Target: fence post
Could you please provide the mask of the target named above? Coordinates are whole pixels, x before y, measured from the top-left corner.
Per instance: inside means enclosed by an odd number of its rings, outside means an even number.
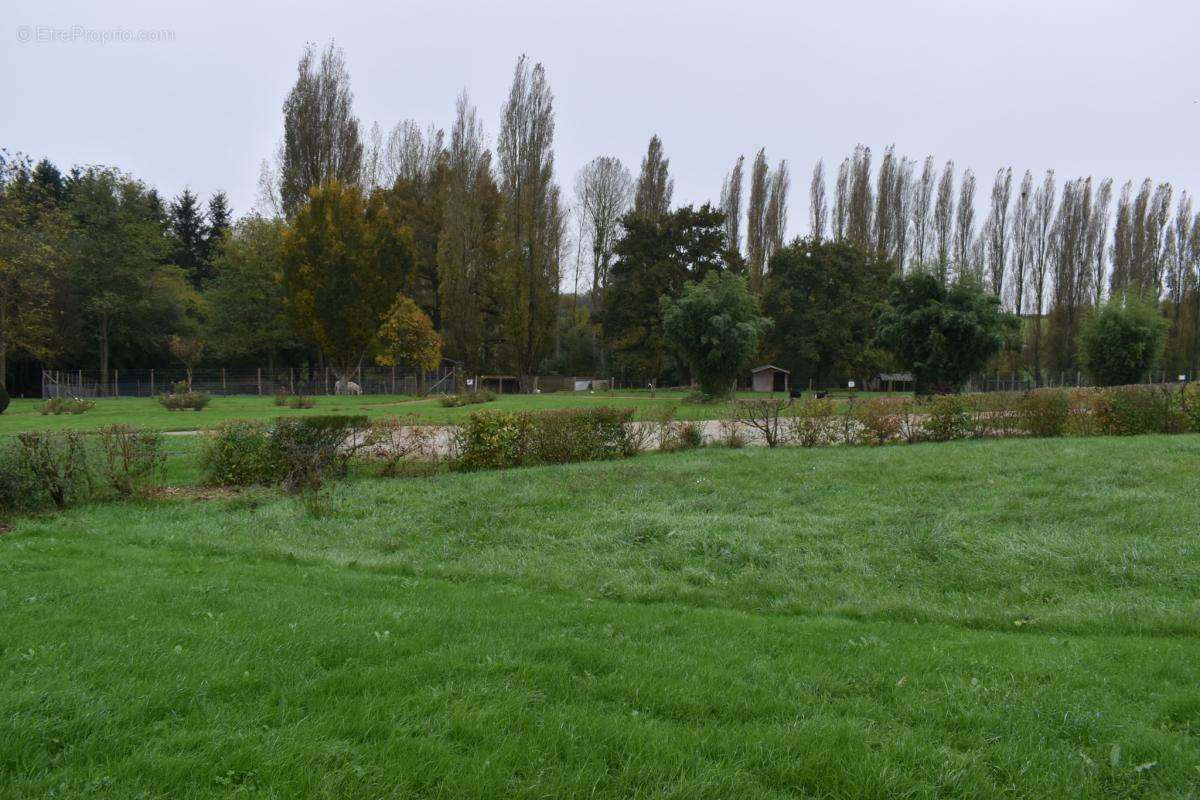
[[[113,397],[119,397],[119,371],[114,368],[113,393]]]
[[[221,367],[221,377],[222,389],[223,393],[227,393],[226,378],[226,371],[224,367]]]
[[[290,393],[295,394],[294,385],[294,368],[289,367],[289,389]]]
[[[257,375],[256,379],[257,387],[257,391],[258,395],[262,396],[262,385],[261,366],[257,370]]]
[[[150,371],[150,395],[153,397],[155,393],[155,370],[152,368]]]
[[[391,365],[390,388],[390,394],[394,395],[395,393],[396,372],[395,368],[395,364]]]

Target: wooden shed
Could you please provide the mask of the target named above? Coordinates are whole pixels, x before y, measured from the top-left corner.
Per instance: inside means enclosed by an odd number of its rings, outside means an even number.
[[[788,370],[772,365],[762,365],[751,370],[751,390],[757,392],[778,392],[785,393],[789,391],[790,374]]]

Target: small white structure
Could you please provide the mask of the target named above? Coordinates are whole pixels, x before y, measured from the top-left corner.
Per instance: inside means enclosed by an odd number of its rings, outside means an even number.
[[[751,390],[757,392],[780,392],[785,393],[789,392],[790,371],[773,365],[762,365],[751,370]]]

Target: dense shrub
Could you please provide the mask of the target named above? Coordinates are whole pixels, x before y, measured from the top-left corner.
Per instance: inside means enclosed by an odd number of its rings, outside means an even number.
[[[471,414],[465,424],[457,428],[456,435],[460,467],[469,470],[502,468],[518,466],[525,462],[528,433],[529,415],[525,413],[498,411],[485,411]]]
[[[200,411],[210,403],[209,395],[194,391],[176,391],[161,395],[158,400],[162,406],[172,411],[183,410],[191,410]]]
[[[1076,388],[1067,391],[1069,411],[1064,432],[1067,436],[1088,436],[1095,435],[1097,431],[1092,406],[1094,389]]]
[[[551,410],[530,414],[528,422],[529,443],[526,449],[528,458],[535,463],[567,463],[581,461],[610,459],[624,455],[627,449],[627,427],[632,420],[633,409],[601,408]]]
[[[519,412],[488,411],[473,413],[457,432],[457,445],[461,468],[468,469],[502,468],[538,464],[549,464],[608,459],[630,455],[640,447],[639,427],[632,424],[633,409],[616,409],[601,407],[584,409],[559,409],[536,412]]]
[[[861,427],[861,436],[866,443],[872,445],[883,445],[900,437],[903,428],[904,408],[908,403],[907,399],[892,397],[873,397],[858,406],[856,410],[857,419]]]
[[[1185,430],[1200,433],[1200,391],[1195,384],[1188,384],[1180,389],[1179,400],[1181,422]]]
[[[142,430],[129,425],[115,424],[101,428],[99,434],[103,456],[103,475],[106,482],[116,493],[127,496],[148,489],[156,484],[165,458],[161,448],[162,436],[161,432]]]
[[[1172,433],[1182,428],[1176,393],[1171,389],[1146,385],[1130,385],[1106,388],[1092,394],[1092,412],[1097,432],[1106,435],[1132,435],[1148,433]]]
[[[283,478],[283,465],[266,425],[262,422],[243,420],[233,420],[222,423],[214,430],[205,434],[201,447],[200,462],[206,482],[213,485],[244,486],[259,484],[266,485],[278,483]]]
[[[21,458],[25,467],[56,508],[62,509],[74,502],[87,498],[91,493],[93,486],[93,479],[84,439],[79,432],[67,430],[63,431],[29,431],[18,434]]]
[[[1022,429],[1030,435],[1036,437],[1056,437],[1064,434],[1071,416],[1071,403],[1068,394],[1060,389],[1036,389],[1025,393],[1018,401],[1018,411]]]
[[[81,414],[94,409],[95,401],[74,397],[55,397],[47,400],[39,410],[42,415]]]
[[[289,398],[287,402],[287,407],[294,409],[310,409],[315,407],[315,400],[312,396],[297,394]]]
[[[814,399],[809,398],[795,407],[793,415],[787,418],[790,439],[805,447],[813,447],[831,444],[834,437],[834,407],[832,401],[826,398]]]
[[[1021,393],[1004,391],[975,393],[964,395],[970,420],[970,435],[974,438],[1001,437],[1015,436],[1022,431],[1020,415]]]
[[[1162,353],[1170,324],[1160,311],[1156,301],[1129,296],[1116,296],[1104,305],[1091,311],[1084,319],[1078,334],[1079,353],[1084,366],[1100,385],[1113,386],[1134,383],[1144,379]]]
[[[364,416],[340,415],[322,415],[303,417],[283,417],[276,420],[270,431],[273,448],[281,463],[282,483],[288,491],[316,491],[327,476],[340,477],[344,475],[350,460],[357,451],[367,445],[368,419]]]
[[[475,404],[480,404],[490,402],[496,399],[496,395],[492,392],[488,390],[481,390],[458,394],[441,395],[440,404],[444,407],[462,407]]]
[[[13,514],[35,511],[44,508],[49,500],[37,477],[30,469],[22,453],[20,445],[14,441],[9,441],[0,446],[0,517],[7,517]]]
[[[965,438],[971,435],[973,429],[969,403],[962,395],[948,394],[934,397],[928,401],[925,407],[924,434],[932,441],[947,441]]]

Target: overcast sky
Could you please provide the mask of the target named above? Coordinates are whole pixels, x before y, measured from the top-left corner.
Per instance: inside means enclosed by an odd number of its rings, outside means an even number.
[[[377,120],[386,131],[404,117],[449,127],[457,92],[468,87],[493,142],[515,60],[523,52],[545,65],[556,100],[558,181],[569,193],[577,169],[595,155],[617,155],[635,172],[651,133],[662,136],[676,184],[676,202],[716,201],[723,176],[737,156],[765,146],[771,163],[785,157],[792,167],[791,232],[806,232],[807,183],[813,164],[823,157],[829,172],[860,141],[879,154],[888,143],[915,159],[930,154],[976,170],[982,206],[996,168],[1056,169],[1061,178],[1088,175],[1138,180],[1148,176],[1200,192],[1200,2],[1196,0],[883,0],[867,2],[657,2],[653,0],[336,3],[233,3],[93,2],[5,0],[0,37],[0,146],[58,162],[116,165],[173,196],[186,186],[204,196],[223,188],[240,216],[254,203],[260,161],[272,154],[281,136],[281,107],[304,43],[334,40],[343,47],[364,132]],[[95,41],[114,29],[159,42]]]

